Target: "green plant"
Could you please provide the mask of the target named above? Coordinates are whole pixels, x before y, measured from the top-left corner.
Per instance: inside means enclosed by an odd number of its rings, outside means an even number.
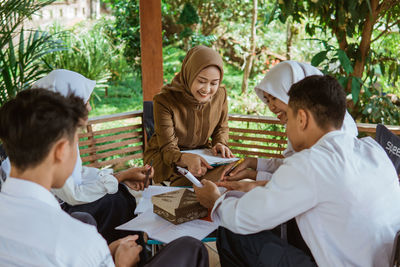
[[[25,40],[25,33],[28,31],[21,30],[18,45],[14,45],[12,40],[10,40],[6,51],[0,51],[0,63],[2,76],[0,78],[0,105],[4,104],[8,99],[15,96],[20,91],[29,88],[31,84],[48,71],[41,67],[41,59],[45,56],[57,51],[61,51],[65,48],[58,40],[54,40],[53,36],[46,32],[34,31],[30,31],[27,40]]]
[[[77,72],[88,78],[96,81],[96,88],[105,88],[112,75],[111,73],[112,63],[118,56],[118,50],[115,50],[111,42],[106,35],[104,25],[95,24],[92,28],[80,27],[73,31],[65,31],[56,25],[52,27],[52,31],[59,34],[66,45],[68,49],[50,54],[46,55],[43,60],[48,68],[48,70],[57,69],[66,69]],[[98,97],[95,91],[95,96]]]
[[[123,43],[124,45],[122,49],[125,57],[128,63],[132,66],[133,70],[137,73],[141,72],[140,58],[141,54],[140,45],[140,38],[139,5],[138,0],[105,0],[104,2],[108,4],[111,8],[112,14],[115,18],[114,22],[108,25],[108,30],[109,34],[113,39],[114,45],[118,44]]]
[[[41,59],[43,56],[63,49],[62,44],[46,32],[25,30],[21,28],[22,22],[43,7],[53,2],[53,0],[44,1],[26,0],[7,0],[0,2],[0,74],[0,105],[1,105],[20,91],[29,87],[32,83],[43,75],[44,71],[41,65]]]

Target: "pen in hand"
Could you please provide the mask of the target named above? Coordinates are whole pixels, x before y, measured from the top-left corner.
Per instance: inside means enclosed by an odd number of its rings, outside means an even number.
[[[150,168],[148,169],[146,173],[145,182],[144,186],[148,185],[149,179],[150,174],[151,172],[153,161],[152,159],[150,163]]]
[[[225,176],[229,176],[230,173],[238,166],[244,161],[244,158],[242,158],[236,162],[235,163],[225,174]]]

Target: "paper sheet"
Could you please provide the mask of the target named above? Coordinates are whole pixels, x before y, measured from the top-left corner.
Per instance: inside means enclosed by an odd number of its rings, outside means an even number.
[[[134,214],[139,214],[149,210],[153,211],[153,205],[151,201],[151,196],[156,195],[177,190],[182,189],[181,187],[177,187],[157,186],[150,186],[144,190],[142,194],[142,198],[140,199],[139,203],[136,208]]]
[[[217,166],[231,163],[232,162],[239,160],[239,158],[223,158],[220,156],[214,156],[212,153],[211,149],[193,149],[195,150],[190,150],[180,151],[183,153],[190,153],[199,155],[203,157],[209,164],[213,166]]]
[[[195,238],[201,240],[211,233],[218,227],[217,223],[201,220],[195,220],[187,222],[177,225],[175,225],[154,214],[152,210],[148,210],[138,215],[136,218],[116,228],[118,230],[143,231],[147,233],[150,238],[166,243],[168,243],[180,237],[185,236],[190,236]]]

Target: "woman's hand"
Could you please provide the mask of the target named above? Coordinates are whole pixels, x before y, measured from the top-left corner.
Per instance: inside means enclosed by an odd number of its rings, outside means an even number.
[[[215,156],[219,153],[221,153],[221,156],[224,158],[233,158],[234,156],[230,149],[226,146],[220,143],[216,143],[212,148],[212,152],[214,155]]]
[[[245,158],[245,160],[231,171],[230,171],[235,164],[237,162],[234,162],[226,166],[224,170],[221,175],[220,180],[223,181],[235,181],[247,178],[255,180],[256,178],[257,173],[255,170],[257,167],[257,159],[255,158]],[[250,169],[252,170],[247,170]]]
[[[178,163],[177,164],[182,167],[187,167],[187,168],[193,175],[197,177],[201,177],[205,175],[207,171],[207,169],[213,169],[213,167],[209,165],[207,161],[202,157],[198,155],[190,153],[182,153],[182,155]]]

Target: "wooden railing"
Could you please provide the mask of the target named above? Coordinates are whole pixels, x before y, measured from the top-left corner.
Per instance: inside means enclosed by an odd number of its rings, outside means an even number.
[[[79,143],[81,156],[83,163],[89,166],[100,168],[102,167],[111,166],[116,169],[121,169],[126,168],[125,163],[135,159],[143,159],[143,140],[142,111],[130,112],[97,117],[89,119],[88,123],[84,132],[79,135],[80,139]]]
[[[82,160],[86,165],[100,168],[110,166],[116,169],[124,169],[135,160],[139,160],[143,158],[144,146],[144,134],[142,120],[142,111],[129,112],[92,118],[89,121],[85,131],[80,134],[80,151]],[[240,157],[249,156],[282,158],[282,152],[285,150],[287,141],[284,127],[277,118],[271,117],[247,115],[239,115],[229,114],[229,146],[234,154]],[[363,136],[368,135],[375,135],[376,124],[357,123],[359,134]],[[386,126],[395,134],[400,135],[400,126]]]

